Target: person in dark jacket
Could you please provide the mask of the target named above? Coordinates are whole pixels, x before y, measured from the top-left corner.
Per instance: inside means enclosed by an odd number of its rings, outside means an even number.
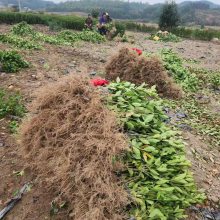
[[[85,21],[85,28],[88,29],[92,30],[93,28],[93,20],[91,14],[88,14],[88,16]]]

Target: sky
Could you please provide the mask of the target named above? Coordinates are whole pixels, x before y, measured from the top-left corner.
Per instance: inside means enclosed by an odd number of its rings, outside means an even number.
[[[151,4],[160,3],[162,2],[163,4],[164,0],[131,0],[129,1],[140,2],[147,2]],[[218,4],[220,4],[220,0],[209,0],[212,2]],[[50,1],[57,2],[55,3],[66,1],[64,0],[52,0]],[[185,1],[186,0],[176,0],[177,4],[178,3]],[[198,1],[196,0],[195,0],[193,1]]]

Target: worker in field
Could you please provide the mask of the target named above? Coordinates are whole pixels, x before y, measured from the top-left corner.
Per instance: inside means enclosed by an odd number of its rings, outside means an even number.
[[[108,13],[106,11],[106,17],[107,23],[111,23],[112,21],[112,19]]]
[[[85,28],[88,29],[92,30],[93,28],[93,20],[91,14],[88,14],[88,16],[85,21]]]
[[[101,16],[99,20],[98,29],[99,33],[102,35],[106,35],[107,31],[106,25],[107,23],[107,17],[105,11]]]

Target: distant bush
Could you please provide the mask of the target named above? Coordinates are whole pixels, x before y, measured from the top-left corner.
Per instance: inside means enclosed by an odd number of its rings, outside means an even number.
[[[193,29],[182,27],[178,27],[180,28],[173,29],[172,32],[173,33],[178,36],[180,37],[187,38],[195,39],[200,40],[210,41],[211,40],[214,38],[220,38],[220,32],[219,30],[209,29]]]
[[[4,12],[0,12],[0,23],[4,23],[11,24],[18,23],[24,21],[25,21],[29,24],[39,24],[48,25],[52,22],[59,24],[62,28],[65,28],[77,30],[82,30],[84,27],[84,18],[82,17],[70,15],[66,16],[58,15],[42,14],[26,13],[20,13]]]
[[[211,29],[195,29],[183,27],[178,27],[171,30],[171,32],[177,36],[183,38],[188,38],[198,40],[202,40],[209,41],[213,39],[214,38],[220,38],[220,32],[219,30]],[[125,24],[126,30],[136,31],[149,33],[153,34],[160,30],[157,27],[144,24],[142,24],[134,22],[127,22],[121,21]]]
[[[127,21],[129,22],[126,22],[122,21],[124,24],[126,28],[126,30],[137,31],[150,33],[154,33],[158,31],[158,28],[157,27],[144,24]]]
[[[53,21],[49,21],[51,22],[48,22],[49,30],[54,31],[61,31],[62,27],[59,23]]]
[[[92,9],[91,14],[93,18],[98,18],[100,9]]]

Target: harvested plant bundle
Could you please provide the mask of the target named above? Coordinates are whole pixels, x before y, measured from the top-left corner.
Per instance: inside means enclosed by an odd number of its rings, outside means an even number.
[[[130,148],[124,159],[127,169],[124,173],[127,181],[127,187],[133,200],[129,207],[130,215],[135,217],[138,220],[172,220],[185,219],[185,208],[189,207],[190,205],[203,202],[205,196],[198,192],[195,185],[193,177],[190,171],[190,162],[185,158],[184,144],[179,136],[179,132],[175,131],[166,124],[167,117],[163,111],[163,102],[158,96],[154,87],[147,89],[145,85],[137,86],[128,82],[119,82],[118,79],[116,83],[111,83],[108,87],[111,94],[108,104],[109,108],[118,113],[130,140]]]
[[[158,59],[154,57],[148,58],[140,56],[133,51],[126,48],[122,48],[117,55],[112,58],[106,67],[106,78],[111,80],[115,80],[118,76],[122,80],[131,82],[139,85],[145,82],[150,86],[156,85],[157,91],[165,96],[173,98],[180,98],[182,95],[182,91],[167,74],[161,63]]]
[[[123,167],[116,158],[126,149],[126,142],[124,137],[118,130],[116,120],[114,116],[102,103],[100,96],[95,87],[91,86],[87,79],[82,79],[82,77],[74,78],[67,78],[60,82],[46,87],[40,90],[37,98],[30,111],[34,113],[28,121],[24,122],[21,131],[21,142],[22,150],[25,155],[27,163],[31,164],[31,168],[35,169],[38,178],[45,182],[45,188],[54,190],[58,195],[58,199],[68,202],[68,206],[72,219],[81,220],[103,220],[107,219],[111,220],[124,218],[121,209],[127,205],[127,194],[114,171],[119,170]]]

